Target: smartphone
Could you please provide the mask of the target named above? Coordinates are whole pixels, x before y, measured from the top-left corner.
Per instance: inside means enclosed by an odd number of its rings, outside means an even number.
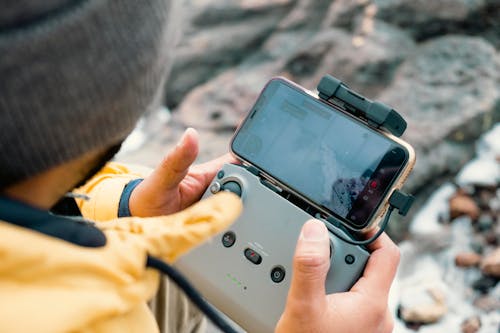
[[[244,164],[251,165],[258,169],[265,178],[280,189],[297,197],[312,206],[313,210],[323,217],[333,216],[347,227],[356,231],[367,230],[378,222],[388,206],[388,199],[393,190],[400,187],[413,167],[415,160],[415,152],[409,144],[390,134],[372,127],[365,122],[327,101],[284,78],[273,78],[264,88],[254,105],[231,139],[231,151]]]

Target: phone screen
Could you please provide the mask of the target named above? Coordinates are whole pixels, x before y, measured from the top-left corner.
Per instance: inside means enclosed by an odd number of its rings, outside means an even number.
[[[233,138],[232,145],[233,152],[317,205],[356,228],[361,228],[367,225],[388,191],[408,160],[408,152],[403,146],[329,105],[312,97],[305,92],[281,79],[272,79],[261,94],[257,102]]]

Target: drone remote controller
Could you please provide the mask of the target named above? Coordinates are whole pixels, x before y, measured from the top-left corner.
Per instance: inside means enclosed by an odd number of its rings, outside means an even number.
[[[317,217],[310,214],[308,210],[293,203],[283,190],[261,177],[249,167],[238,165],[226,164],[218,173],[204,195],[204,198],[223,190],[230,191],[240,196],[243,202],[243,212],[234,224],[214,240],[195,249],[183,257],[176,263],[176,267],[198,288],[209,302],[249,332],[272,332],[284,309],[292,275],[292,264],[295,246],[303,224],[308,220]],[[327,293],[348,291],[359,278],[369,257],[368,251],[362,247],[348,244],[330,232],[331,254],[331,264],[326,283]],[[348,234],[335,226],[329,225],[329,229],[336,228],[336,232],[350,238]]]

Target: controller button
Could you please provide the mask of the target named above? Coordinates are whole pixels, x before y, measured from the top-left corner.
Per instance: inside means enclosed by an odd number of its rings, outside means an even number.
[[[345,256],[345,260],[346,264],[350,265],[354,263],[355,261],[355,257],[353,255],[349,254]]]
[[[220,191],[221,187],[219,183],[217,182],[216,182],[212,184],[209,189],[212,194],[214,194]]]
[[[262,262],[262,258],[258,253],[253,250],[249,248],[247,248],[246,250],[245,248],[244,254],[247,259],[253,263],[257,265],[261,263]]]
[[[223,246],[227,248],[233,246],[236,240],[236,236],[234,232],[230,231],[227,231],[222,237],[222,242]]]
[[[229,181],[225,183],[224,183],[222,187],[223,190],[232,192],[233,193],[241,197],[242,190],[240,184],[234,181]]]
[[[224,177],[225,173],[223,170],[220,170],[217,174],[217,178],[220,179],[222,179]]]
[[[271,270],[271,274],[270,274],[272,282],[279,283],[285,278],[285,269],[281,266],[276,266]]]

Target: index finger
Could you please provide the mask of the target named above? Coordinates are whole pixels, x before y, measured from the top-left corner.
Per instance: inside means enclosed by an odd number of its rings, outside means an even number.
[[[365,268],[363,275],[351,289],[353,291],[361,291],[364,293],[374,293],[378,296],[384,295],[387,296],[396,273],[400,257],[400,253],[398,248],[390,238],[384,233],[382,233],[379,238],[370,245],[369,248],[372,252]]]
[[[175,189],[186,175],[190,166],[194,161],[198,154],[199,149],[198,134],[194,129],[188,128],[183,135],[176,147],[167,154],[167,155],[154,170],[151,175],[151,180],[144,180],[154,182],[156,188],[157,187],[167,190]]]

